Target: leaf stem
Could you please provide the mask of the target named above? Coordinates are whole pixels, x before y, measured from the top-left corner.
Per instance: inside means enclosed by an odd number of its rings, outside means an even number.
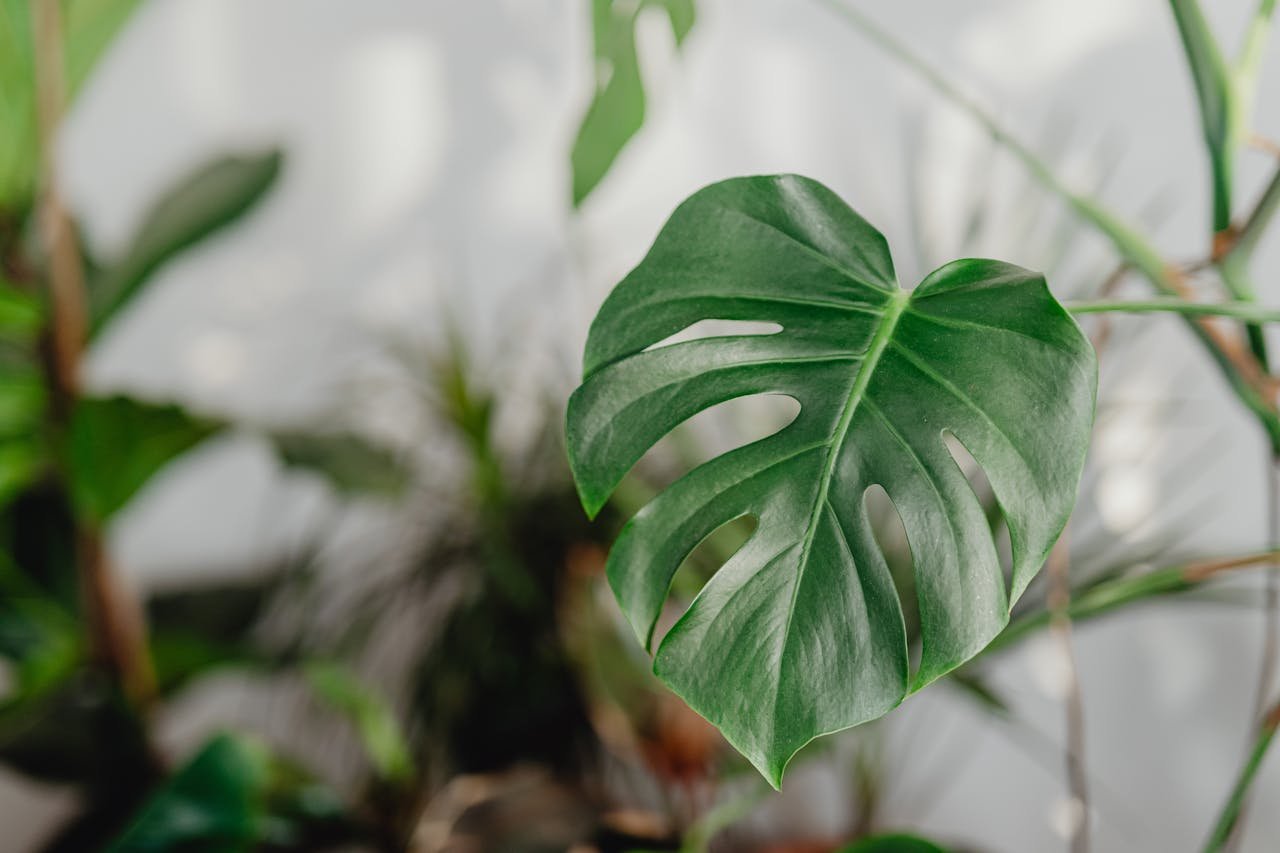
[[[1067,537],[1069,532],[1065,531],[1047,558],[1047,572],[1049,585],[1047,602],[1050,613],[1050,629],[1059,645],[1065,664],[1066,689],[1064,699],[1066,723],[1065,763],[1069,793],[1073,807],[1078,810],[1078,817],[1071,828],[1070,841],[1070,853],[1090,853],[1090,803],[1085,756],[1084,708],[1077,661],[1074,652],[1070,611],[1071,591]]]
[[[1109,300],[1069,301],[1062,303],[1072,314],[1113,313],[1173,313],[1191,316],[1215,316],[1231,318],[1253,323],[1280,323],[1280,309],[1270,309],[1250,302],[1198,303],[1174,297],[1140,300]]]
[[[1280,725],[1280,702],[1270,708],[1263,720],[1251,751],[1203,849],[1205,853],[1217,853],[1223,850],[1232,836],[1258,771]]]
[[[1160,596],[1187,592],[1224,572],[1270,564],[1280,558],[1280,551],[1268,551],[1238,557],[1218,558],[1162,568],[1135,576],[1109,577],[1076,591],[1069,603],[1069,614],[1075,622],[1096,618],[1125,606]],[[992,642],[983,653],[989,654],[1016,644],[1030,634],[1048,625],[1051,618],[1050,611],[1044,610],[1021,617],[1010,623]]]
[[[52,391],[48,425],[55,431],[65,431],[79,393],[79,371],[88,329],[84,268],[71,218],[63,202],[56,164],[56,136],[65,100],[62,6],[58,0],[32,0],[35,66],[43,182],[39,224],[47,257],[52,319],[48,332],[51,344],[45,370]],[[77,521],[77,560],[93,655],[114,675],[124,695],[140,710],[145,709],[155,698],[155,676],[146,642],[146,628],[140,604],[121,583],[108,558],[101,532],[94,522],[80,517]]]
[[[1093,200],[1073,191],[1029,148],[997,122],[992,114],[958,88],[948,77],[915,54],[908,46],[844,0],[818,0],[835,14],[916,73],[988,132],[994,140],[1009,150],[1045,188],[1062,199],[1073,211],[1107,238],[1121,257],[1162,295],[1185,297],[1188,291],[1182,272],[1165,261],[1157,250],[1134,228]],[[1253,412],[1266,434],[1273,450],[1280,453],[1280,420],[1266,373],[1249,350],[1201,319],[1188,317],[1188,326],[1207,350],[1242,403]]]
[[[1238,259],[1246,260],[1252,255],[1259,239],[1270,223],[1271,219],[1280,207],[1280,167],[1277,167],[1261,196],[1244,222],[1237,231],[1232,244],[1223,258],[1223,263]]]

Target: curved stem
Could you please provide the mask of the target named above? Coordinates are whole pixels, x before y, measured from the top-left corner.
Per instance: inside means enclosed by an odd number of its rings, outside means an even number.
[[[1121,258],[1163,295],[1177,297],[1187,295],[1184,273],[1165,261],[1158,250],[1136,229],[1092,199],[1074,192],[1027,146],[998,122],[993,114],[955,85],[951,78],[927,62],[907,45],[845,0],[818,0],[838,17],[859,31],[915,73],[988,132],[991,138],[1011,152],[1041,185],[1060,198],[1080,217],[1108,239]],[[1202,319],[1188,317],[1186,321],[1190,330],[1206,349],[1242,403],[1255,414],[1273,450],[1280,453],[1280,415],[1272,395],[1268,376],[1249,350]]]
[[[1220,316],[1255,323],[1280,323],[1280,309],[1270,309],[1254,303],[1242,302],[1204,303],[1193,302],[1173,297],[1141,300],[1114,300],[1070,301],[1062,303],[1072,314],[1107,313],[1172,313],[1191,316]]]
[[[1078,810],[1078,818],[1072,827],[1069,841],[1071,853],[1090,853],[1090,804],[1085,756],[1084,709],[1077,662],[1074,651],[1070,611],[1071,591],[1067,537],[1069,533],[1065,531],[1048,557],[1047,566],[1049,585],[1047,605],[1050,613],[1050,629],[1058,643],[1065,663],[1066,690],[1064,695],[1066,731],[1065,765],[1069,792],[1072,806]]]
[[[32,0],[34,49],[42,178],[40,227],[48,262],[48,284],[52,309],[48,334],[51,344],[46,363],[47,380],[51,389],[50,422],[52,429],[65,432],[80,390],[79,371],[87,334],[87,302],[82,257],[71,219],[63,201],[56,163],[55,143],[65,101],[62,9],[59,0]],[[146,625],[141,604],[122,583],[107,556],[101,532],[89,519],[77,519],[77,559],[91,645],[95,658],[112,672],[124,694],[142,711],[153,702],[156,692],[155,674],[146,640]]]
[[[1258,771],[1280,725],[1280,703],[1276,703],[1268,712],[1263,721],[1251,751],[1203,849],[1205,853],[1218,853],[1224,849],[1237,825],[1242,810]]]

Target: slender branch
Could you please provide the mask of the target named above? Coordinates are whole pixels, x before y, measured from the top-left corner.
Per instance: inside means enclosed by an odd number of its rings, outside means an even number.
[[[1124,280],[1130,270],[1128,262],[1121,261],[1102,283],[1097,290],[1097,296],[1099,300],[1110,299]],[[1097,326],[1089,335],[1090,341],[1096,351],[1100,356],[1110,340],[1112,326],[1109,318],[1104,316],[1099,318]]]
[[[1273,689],[1277,657],[1280,652],[1280,568],[1274,560],[1267,568],[1264,577],[1264,589],[1263,640],[1251,719],[1258,726],[1251,735],[1247,757],[1257,748],[1254,740],[1266,728],[1267,708]],[[1268,540],[1274,550],[1280,537],[1280,457],[1273,456],[1267,469],[1267,518]],[[1243,790],[1235,807],[1234,827],[1228,831],[1225,846],[1226,851],[1237,850],[1242,842],[1246,824],[1246,814],[1250,805],[1250,791]]]
[[[1214,316],[1231,318],[1254,323],[1280,323],[1280,310],[1267,308],[1250,302],[1201,303],[1172,297],[1141,300],[1097,300],[1064,302],[1064,306],[1073,314],[1108,313],[1173,313],[1192,316]]]
[[[1280,205],[1280,166],[1274,174],[1242,225],[1235,229],[1234,241],[1222,259],[1224,264],[1231,261],[1244,261],[1251,257],[1261,236],[1266,230]]]
[[[1252,749],[1227,800],[1219,813],[1219,817],[1203,849],[1205,853],[1220,853],[1232,837],[1258,771],[1280,725],[1280,702],[1269,709],[1262,721]]]
[[[1229,558],[1218,558],[1161,568],[1135,576],[1110,577],[1076,590],[1069,604],[1069,613],[1074,623],[1097,618],[1125,606],[1161,596],[1185,593],[1226,572],[1256,567],[1276,562],[1280,557],[1280,551],[1270,551]],[[1030,634],[1048,625],[1052,614],[1047,610],[1026,615],[1010,623],[983,652],[989,654],[1016,644]]]
[[[1263,646],[1252,718],[1261,720],[1272,694],[1277,658],[1280,653],[1280,570],[1275,562],[1267,568],[1265,583],[1264,600],[1265,613]],[[1274,549],[1280,546],[1280,457],[1273,457],[1267,473],[1268,545]]]
[[[916,55],[909,47],[850,4],[841,0],[818,0],[836,15],[912,70],[988,132],[991,138],[1011,152],[1040,184],[1064,201],[1074,212],[1108,239],[1121,258],[1163,295],[1185,297],[1189,294],[1184,275],[1178,268],[1165,262],[1158,251],[1134,228],[1096,202],[1073,191],[1029,148],[999,124],[992,114],[958,88],[951,79]],[[1203,318],[1187,317],[1188,326],[1208,352],[1243,404],[1253,412],[1266,433],[1273,449],[1280,453],[1280,419],[1268,377],[1251,352]]]
[[[1065,662],[1066,692],[1064,699],[1066,720],[1066,738],[1065,761],[1069,792],[1074,806],[1079,809],[1078,819],[1071,828],[1070,845],[1071,853],[1088,853],[1090,845],[1090,804],[1085,754],[1084,711],[1078,668],[1073,646],[1070,610],[1071,592],[1067,535],[1066,531],[1050,553],[1047,566],[1049,584],[1047,605],[1051,614],[1050,629],[1058,643]]]
[[[56,164],[56,138],[65,102],[63,30],[60,0],[31,0],[42,179],[40,227],[47,258],[51,310],[50,341],[46,370],[52,393],[50,416],[54,430],[66,430],[79,390],[79,371],[87,334],[87,302],[82,260],[72,221],[63,202]],[[78,519],[77,554],[80,582],[93,654],[118,680],[123,693],[142,710],[149,705],[155,695],[155,677],[146,643],[145,623],[139,602],[127,593],[108,560],[100,531],[93,523]]]
[[[1280,143],[1255,131],[1250,136],[1247,143],[1251,148],[1280,159]]]
[[[63,202],[55,164],[56,134],[64,104],[65,82],[63,68],[61,7],[55,0],[31,0],[36,61],[37,116],[42,158],[43,191],[39,213],[39,224],[48,258],[53,319],[51,329],[55,391],[64,398],[74,394],[78,384],[78,366],[87,335],[87,312],[83,271],[75,232]]]

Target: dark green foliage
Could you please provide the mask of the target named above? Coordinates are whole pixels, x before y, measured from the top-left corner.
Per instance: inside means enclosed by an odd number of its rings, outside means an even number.
[[[124,835],[107,849],[114,853],[159,853],[179,850],[218,853],[257,850],[315,850],[350,842],[354,834],[332,794],[271,754],[264,746],[241,736],[223,735],[214,738],[154,794]]]
[[[298,430],[273,432],[269,437],[286,466],[317,473],[339,492],[350,495],[396,497],[407,487],[410,473],[402,461],[389,451],[353,434]]]
[[[556,604],[559,600],[566,555],[572,545],[592,539],[568,493],[560,496],[533,497],[507,505],[500,514],[490,514],[482,539],[468,549],[467,562],[474,561],[473,582],[463,601],[454,609],[423,660],[413,706],[422,717],[428,741],[447,748],[442,760],[456,772],[494,771],[522,761],[535,761],[565,770],[584,765],[595,742],[577,678],[558,631]]]

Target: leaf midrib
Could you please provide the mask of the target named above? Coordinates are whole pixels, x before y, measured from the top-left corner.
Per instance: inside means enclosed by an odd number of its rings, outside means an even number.
[[[829,443],[816,497],[810,513],[809,523],[802,541],[798,575],[792,589],[783,636],[783,646],[779,660],[785,657],[800,588],[808,563],[809,554],[824,508],[828,502],[829,490],[839,456],[855,415],[880,359],[890,344],[895,329],[911,298],[911,292],[899,288],[892,293],[866,354],[859,364],[857,374]],[[775,693],[775,720],[777,699],[779,694]]]

